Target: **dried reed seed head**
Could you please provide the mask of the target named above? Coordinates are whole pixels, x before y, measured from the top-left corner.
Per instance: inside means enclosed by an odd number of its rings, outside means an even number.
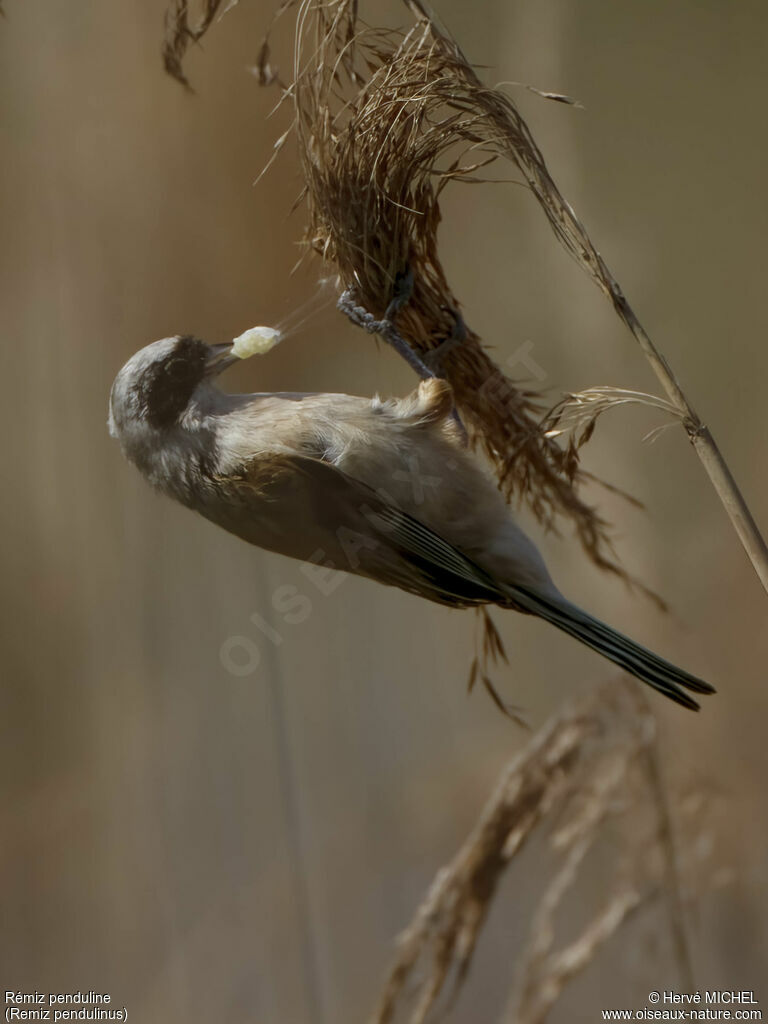
[[[398,329],[422,357],[434,349],[455,329],[459,305],[447,282],[438,254],[439,196],[450,180],[478,181],[476,171],[500,156],[514,164],[538,201],[561,243],[595,280],[633,331],[642,331],[619,288],[574,213],[558,191],[527,126],[513,102],[498,90],[485,87],[454,41],[436,24],[420,0],[403,0],[415,20],[409,31],[397,32],[365,27],[358,19],[358,0],[281,0],[272,20],[297,7],[293,80],[285,87],[271,62],[268,37],[260,47],[255,74],[265,84],[277,81],[294,109],[294,124],[305,181],[301,196],[307,207],[306,245],[337,269],[341,281],[370,313],[379,318],[389,305],[397,278],[408,268],[414,273],[414,293],[398,316]],[[445,355],[439,370],[450,382],[472,438],[494,465],[503,493],[523,500],[547,529],[570,521],[587,555],[599,567],[631,580],[614,558],[607,523],[579,494],[580,485],[595,478],[580,469],[578,445],[560,446],[541,423],[543,409],[535,395],[512,382],[484,351],[476,334],[468,329],[465,338]],[[191,25],[187,0],[172,0],[168,13],[164,57],[167,70],[187,85],[181,63],[189,43],[200,40],[217,13],[233,6],[220,0],[204,0],[199,20]],[[291,133],[286,132],[275,145],[276,156]]]
[[[396,956],[371,1022],[389,1024],[396,1019],[415,1024],[438,1018],[437,999],[450,1002],[465,979],[491,903],[508,866],[536,834],[545,839],[553,860],[530,921],[527,941],[517,957],[517,978],[506,1018],[519,1024],[541,1024],[567,983],[590,963],[632,913],[658,891],[670,852],[659,826],[660,810],[649,765],[656,734],[654,718],[633,684],[612,680],[552,718],[504,770],[477,823],[449,865],[439,872],[410,924],[398,940]],[[584,863],[593,847],[611,837],[610,823],[621,852],[614,879],[605,879],[603,903],[587,913],[575,935],[560,936],[559,917],[562,906],[583,877]]]
[[[454,332],[459,304],[449,286],[438,253],[439,197],[449,180],[475,181],[477,170],[500,155],[514,161],[560,235],[570,237],[568,207],[562,203],[527,127],[508,97],[483,85],[454,42],[437,27],[418,2],[408,2],[417,23],[405,33],[365,29],[357,21],[357,4],[350,0],[302,1],[299,6],[294,80],[287,94],[295,107],[295,124],[306,185],[307,244],[338,269],[342,281],[370,313],[380,318],[392,299],[395,281],[408,268],[415,276],[410,300],[397,315],[397,328],[421,356],[426,356]],[[440,369],[454,389],[456,402],[476,443],[493,464],[504,494],[522,499],[547,529],[570,520],[592,562],[627,579],[613,556],[607,524],[578,493],[585,479],[574,446],[563,448],[542,427],[543,406],[534,392],[516,386],[492,360],[469,328],[465,338],[445,354]]]
[[[207,31],[225,0],[202,0],[200,15],[195,22],[190,23],[189,0],[171,0],[165,14],[165,31],[162,49],[163,62],[166,72],[191,91],[191,86],[183,70],[183,61],[190,44],[199,41]],[[226,9],[233,5],[231,1],[224,5]]]

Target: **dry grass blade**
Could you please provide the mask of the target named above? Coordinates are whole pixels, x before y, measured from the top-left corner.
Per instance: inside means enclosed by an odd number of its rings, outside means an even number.
[[[695,981],[690,953],[687,942],[681,880],[680,857],[673,824],[673,817],[667,792],[663,779],[658,750],[655,745],[651,745],[643,752],[648,782],[657,812],[657,840],[664,854],[663,858],[665,875],[666,905],[669,916],[670,928],[681,979],[684,990],[691,992],[695,991]],[[642,714],[650,715],[650,711],[644,694],[636,694],[637,706]]]
[[[479,635],[476,639],[476,653],[471,664],[468,680],[468,692],[472,692],[478,680],[482,682],[484,688],[499,710],[523,729],[530,729],[521,709],[504,701],[496,689],[490,674],[493,667],[502,663],[509,664],[501,636],[486,606],[481,606],[476,609],[479,626]]]
[[[562,863],[551,879],[540,901],[531,924],[529,942],[518,967],[519,979],[506,1018],[515,1024],[543,1024],[567,983],[593,960],[602,945],[612,937],[620,926],[657,888],[658,883],[649,884],[645,862],[649,853],[644,844],[638,844],[629,864],[601,909],[585,924],[576,938],[560,949],[553,949],[557,931],[556,916],[570,890],[577,884],[582,863],[599,836],[604,820],[622,813],[624,807],[617,795],[632,788],[631,772],[643,773],[645,757],[655,738],[655,723],[648,709],[635,719],[619,741],[606,744],[580,785],[577,799],[580,805],[574,818],[554,836],[553,845],[565,854]],[[627,710],[637,709],[637,703],[627,697]]]
[[[536,831],[548,826],[549,844],[556,861],[531,919],[527,943],[518,960],[517,982],[505,1018],[518,1024],[541,1024],[569,981],[586,967],[636,909],[662,891],[671,910],[672,939],[682,981],[691,982],[689,960],[676,876],[677,853],[669,812],[654,764],[656,732],[654,717],[633,684],[622,686],[613,681],[552,719],[506,769],[479,820],[451,863],[439,872],[410,925],[398,939],[396,956],[370,1024],[421,1023],[439,1016],[438,1003],[455,998],[466,978],[485,919],[503,874]],[[557,947],[557,918],[570,893],[577,888],[588,853],[609,833],[619,845],[613,882],[605,878],[605,898],[568,942]]]
[[[428,975],[416,991],[410,1024],[425,1021],[452,971],[460,979],[468,970],[479,932],[504,869],[567,786],[567,780],[580,758],[583,744],[595,725],[588,716],[570,709],[539,732],[525,752],[515,759],[505,772],[478,823],[451,864],[439,873],[410,926],[399,938],[396,961],[391,970],[380,1001],[371,1019],[372,1024],[387,1024],[392,1020],[419,961],[430,960]]]
[[[202,9],[198,19],[190,25],[189,0],[173,0],[165,12],[165,34],[162,50],[163,61],[166,72],[186,87],[191,88],[183,69],[183,61],[190,43],[199,42],[210,26],[220,9],[224,0],[203,0]],[[226,9],[233,5],[228,3]]]
[[[596,917],[586,925],[579,937],[566,947],[554,953],[541,952],[539,961],[526,964],[529,974],[521,994],[512,1002],[506,1017],[510,1024],[544,1024],[548,1014],[559,998],[566,984],[594,959],[600,948],[611,938],[632,912],[638,908],[647,897],[634,888],[626,887],[617,890]],[[551,926],[548,905],[535,925],[537,932],[547,934]],[[556,891],[555,884],[561,882],[558,877],[553,884],[553,897]]]
[[[578,100],[564,94],[542,90],[531,85],[525,85],[527,90],[545,99],[566,105],[578,108],[583,110],[583,104]]]
[[[608,410],[630,405],[639,405],[655,409],[678,419],[683,418],[680,410],[666,399],[640,392],[609,386],[597,386],[569,394],[552,408],[542,422],[547,436],[561,438],[570,436],[569,444],[577,450],[590,439],[599,417]],[[655,435],[660,427],[650,433]]]
[[[633,688],[612,683],[557,716],[534,737],[526,749],[507,768],[474,829],[449,866],[440,871],[413,920],[398,941],[396,958],[370,1024],[389,1024],[397,1019],[419,1024],[435,1016],[440,996],[454,997],[465,979],[488,911],[505,870],[540,825],[559,820],[550,842],[560,860],[535,910],[509,1017],[518,1024],[539,1024],[571,978],[585,967],[635,909],[661,888],[665,877],[660,867],[670,852],[659,839],[657,794],[648,775],[648,753],[655,744],[655,724],[651,713],[638,702]],[[571,942],[555,950],[556,916],[569,891],[578,880],[582,862],[603,833],[607,819],[622,819],[625,855],[611,894]],[[644,831],[636,823],[644,815]]]

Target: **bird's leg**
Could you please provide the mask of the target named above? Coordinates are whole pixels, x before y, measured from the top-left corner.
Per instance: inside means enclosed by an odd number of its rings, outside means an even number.
[[[413,294],[415,280],[412,268],[408,267],[405,271],[397,274],[393,291],[393,296],[385,312],[385,320],[392,322],[401,309],[408,304]]]
[[[366,309],[357,302],[357,296],[353,288],[346,289],[339,298],[337,306],[351,321],[369,333],[379,335],[399,353],[422,380],[432,378],[436,375],[422,358],[402,336],[395,325],[394,320],[397,314],[409,301],[413,292],[414,280],[413,273],[410,268],[405,272],[397,275],[393,297],[386,309],[383,319],[378,320]]]
[[[461,314],[456,309],[449,309],[454,319],[454,324],[450,335],[424,356],[424,362],[440,376],[444,376],[444,356],[457,345],[463,344],[467,337],[467,327]]]
[[[437,347],[422,358],[402,336],[395,326],[394,319],[399,311],[409,302],[413,292],[414,278],[413,271],[409,268],[397,276],[393,296],[385,311],[384,318],[379,321],[357,301],[357,296],[353,288],[346,289],[339,298],[336,307],[353,322],[368,333],[377,334],[390,344],[422,379],[430,379],[439,375],[433,367],[442,372],[442,358],[448,350],[466,340],[467,330],[462,315],[453,309],[454,325],[450,336],[442,341]],[[468,440],[467,431],[456,408],[451,414],[459,429],[465,444]]]
[[[446,338],[435,348],[425,354],[424,360],[428,367],[440,377],[445,377],[444,355],[452,349],[466,340],[467,330],[464,320],[458,310],[450,309],[454,319],[454,324],[450,335]],[[465,426],[456,408],[453,408],[452,416],[459,429],[463,443],[468,444],[468,434]]]

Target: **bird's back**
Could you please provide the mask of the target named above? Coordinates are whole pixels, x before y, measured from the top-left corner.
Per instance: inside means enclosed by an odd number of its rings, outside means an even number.
[[[388,502],[422,522],[502,582],[523,583],[550,590],[552,582],[537,548],[515,523],[507,503],[477,457],[465,448],[451,413],[453,407],[450,387],[443,381],[432,378],[404,399],[379,400],[347,395],[325,394],[260,396],[233,409],[227,417],[225,463],[229,469],[274,453],[319,459],[376,492]]]

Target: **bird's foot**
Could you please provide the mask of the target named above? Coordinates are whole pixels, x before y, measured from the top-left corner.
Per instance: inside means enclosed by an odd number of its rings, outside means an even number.
[[[454,325],[450,335],[444,339],[433,349],[424,356],[424,361],[430,369],[434,371],[437,376],[444,376],[444,360],[446,355],[456,347],[464,343],[467,337],[467,328],[463,318],[457,310],[449,309],[454,318]]]
[[[464,342],[467,336],[467,329],[461,314],[456,310],[451,310],[454,317],[454,325],[450,335],[422,358],[402,336],[393,322],[398,312],[410,301],[414,286],[414,274],[409,268],[396,278],[393,296],[387,308],[383,319],[377,319],[360,303],[354,288],[347,288],[338,299],[337,308],[353,322],[368,333],[377,334],[390,344],[423,380],[444,375],[443,359],[450,350]],[[451,414],[458,428],[464,444],[468,441],[467,431],[458,412],[455,408]]]
[[[407,305],[413,294],[415,280],[413,272],[411,268],[407,267],[405,271],[397,274],[393,291],[393,296],[385,312],[385,320],[393,322],[396,316],[403,307]]]
[[[350,320],[368,333],[377,334],[390,344],[422,379],[433,378],[435,374],[423,359],[400,333],[394,322],[396,315],[410,300],[413,292],[414,282],[413,272],[409,268],[396,278],[393,296],[382,319],[377,319],[363,306],[359,304],[358,297],[353,288],[346,289],[339,298],[337,306]]]

